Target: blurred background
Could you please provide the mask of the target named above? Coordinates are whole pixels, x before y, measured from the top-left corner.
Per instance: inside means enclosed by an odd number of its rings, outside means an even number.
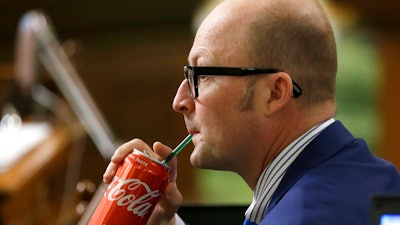
[[[186,130],[181,116],[173,111],[171,107],[173,97],[183,77],[182,66],[186,64],[196,28],[202,19],[219,2],[210,0],[182,1],[134,1],[118,0],[114,1],[40,0],[1,0],[0,5],[0,107],[1,111],[0,150],[0,224],[75,224],[83,214],[101,180],[108,161],[87,133],[52,77],[39,61],[34,69],[35,83],[45,88],[33,95],[26,89],[21,88],[25,83],[16,77],[17,31],[21,17],[29,10],[42,9],[53,24],[58,39],[82,82],[97,106],[116,144],[138,137],[149,143],[160,141],[170,146],[176,146],[186,135]],[[373,152],[393,162],[396,166],[400,168],[400,155],[397,144],[400,137],[400,92],[400,2],[387,0],[377,2],[370,0],[324,0],[323,3],[332,19],[337,37],[339,63],[337,99],[338,104],[337,119],[342,120],[356,136],[365,138]],[[247,205],[252,200],[252,194],[241,178],[232,173],[194,169],[189,163],[190,146],[179,155],[179,173],[178,182],[186,205]]]

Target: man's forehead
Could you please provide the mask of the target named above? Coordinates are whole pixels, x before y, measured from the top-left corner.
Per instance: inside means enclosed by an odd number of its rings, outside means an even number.
[[[233,14],[229,7],[224,7],[220,6],[208,15],[200,26],[196,34],[193,45],[188,58],[189,63],[198,65],[201,64],[214,64],[218,63],[216,59],[218,55],[222,55],[227,56],[231,55],[239,49],[243,43],[244,35],[246,28],[245,22],[237,15]]]

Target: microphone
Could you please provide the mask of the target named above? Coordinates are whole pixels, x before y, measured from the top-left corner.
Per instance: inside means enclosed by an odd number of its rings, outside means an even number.
[[[114,137],[109,127],[89,93],[80,78],[80,77],[61,46],[56,37],[49,19],[42,11],[36,10],[25,13],[20,21],[17,33],[16,59],[16,65],[15,69],[17,82],[25,92],[35,95],[35,85],[37,74],[36,74],[39,60],[51,77],[67,101],[101,154],[104,159],[110,159],[115,149],[114,143]],[[37,94],[43,94],[43,92]]]
[[[36,79],[37,65],[38,61],[36,55],[37,43],[34,34],[33,30],[40,26],[40,19],[39,14],[34,12],[30,12],[25,15],[21,20],[17,34],[15,57],[15,75],[16,81],[19,85],[21,89],[24,94],[28,94],[33,86]]]

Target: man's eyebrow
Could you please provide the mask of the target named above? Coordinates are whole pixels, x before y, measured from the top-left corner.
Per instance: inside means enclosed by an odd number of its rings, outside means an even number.
[[[215,61],[214,57],[207,48],[203,47],[198,47],[195,52],[191,50],[190,54],[189,52],[188,61],[189,65],[201,66],[208,65],[216,65],[216,61]]]
[[[189,54],[187,59],[188,65],[197,65],[198,60],[200,57],[199,53],[193,53],[192,50],[190,54]]]

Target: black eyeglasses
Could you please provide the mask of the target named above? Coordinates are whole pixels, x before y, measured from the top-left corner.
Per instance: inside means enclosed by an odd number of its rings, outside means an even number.
[[[243,76],[250,75],[267,74],[271,74],[281,72],[280,70],[274,69],[245,68],[225,67],[208,67],[188,66],[184,66],[184,73],[185,77],[188,81],[189,90],[190,90],[191,97],[195,99],[199,96],[198,85],[198,77],[202,75],[227,76]],[[292,80],[293,87],[292,96],[295,98],[299,97],[302,93],[302,90],[299,85]]]

